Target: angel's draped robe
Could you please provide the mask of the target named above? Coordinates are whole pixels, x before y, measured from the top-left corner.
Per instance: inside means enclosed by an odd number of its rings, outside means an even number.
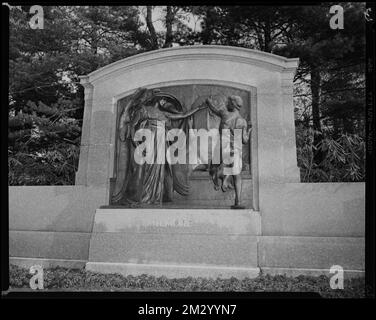
[[[135,147],[131,140],[134,136],[128,132],[128,136],[122,144],[119,154],[127,157],[126,161],[118,161],[118,165],[123,165],[123,179],[117,181],[117,188],[119,192],[115,191],[112,198],[112,202],[118,204],[127,205],[136,203],[143,204],[159,204],[172,200],[172,195],[174,190],[183,195],[189,194],[189,187],[186,176],[182,171],[183,167],[180,165],[170,165],[166,160],[164,164],[157,164],[157,150],[168,150],[169,143],[164,136],[171,127],[177,127],[181,129],[187,126],[186,120],[174,121],[174,126],[161,110],[153,106],[146,106],[142,105],[137,111],[135,119],[127,126],[133,126],[133,133],[140,129],[149,129],[153,135],[151,141],[154,145],[154,160],[151,164],[145,163],[141,165],[134,160],[134,156]],[[164,128],[160,125],[164,122]]]

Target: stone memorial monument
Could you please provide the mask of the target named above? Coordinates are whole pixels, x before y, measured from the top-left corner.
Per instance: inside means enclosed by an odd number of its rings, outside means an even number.
[[[168,274],[177,276],[192,275],[231,275],[250,276],[258,274],[257,257],[257,237],[260,233],[259,186],[271,182],[299,182],[299,171],[297,166],[292,95],[293,77],[298,61],[248,49],[218,46],[194,46],[166,49],[140,54],[111,64],[80,78],[85,88],[85,108],[79,168],[76,178],[76,185],[102,186],[106,201],[96,212],[90,246],[88,269],[107,272]],[[180,161],[172,163],[168,160],[176,156],[174,151],[167,152],[177,138],[181,144],[173,150],[180,152]],[[239,155],[234,161],[227,163],[223,155],[226,150],[230,156]],[[145,161],[146,150],[139,151],[144,143],[144,149],[152,148],[155,152]],[[227,129],[230,133],[226,143],[223,134]],[[147,132],[143,137],[138,136],[141,129]],[[170,129],[176,137],[169,139]],[[211,131],[219,134],[205,137]],[[199,150],[192,161],[193,150]],[[198,137],[195,144],[192,148],[192,139]],[[137,164],[136,155],[143,159]],[[151,138],[145,143],[148,134]]]
[[[33,265],[77,267],[84,267],[88,270],[136,275],[143,274],[172,277],[200,276],[207,277],[255,277],[261,272],[275,274],[329,274],[332,265],[344,267],[346,277],[364,275],[365,235],[365,183],[300,183],[296,149],[293,100],[293,78],[299,59],[289,59],[268,53],[236,47],[216,46],[187,46],[146,52],[113,63],[82,77],[81,82],[85,89],[85,102],[79,162],[75,186],[9,186],[9,250],[11,263],[29,267]]]

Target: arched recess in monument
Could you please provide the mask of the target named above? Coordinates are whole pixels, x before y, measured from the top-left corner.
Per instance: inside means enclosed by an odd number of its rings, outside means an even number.
[[[118,104],[140,87],[161,89],[179,96],[187,108],[191,106],[198,94],[207,95],[210,90],[218,93],[229,94],[237,93],[246,97],[245,109],[248,113],[253,129],[250,145],[246,147],[245,153],[250,155],[249,168],[249,178],[251,185],[247,192],[251,192],[249,199],[253,208],[258,210],[259,184],[271,182],[299,182],[299,172],[296,161],[295,130],[292,97],[293,76],[298,63],[298,59],[290,59],[263,52],[243,48],[219,46],[190,46],[157,50],[133,56],[111,64],[82,77],[81,82],[85,88],[85,106],[79,168],[76,178],[76,184],[103,186],[109,204],[110,200],[111,182],[116,176],[116,155],[117,137],[116,126],[118,115]]]
[[[177,98],[181,103],[186,111],[189,111],[203,103],[207,97],[227,97],[232,95],[236,95],[242,97],[243,105],[239,113],[254,127],[257,125],[257,119],[256,88],[241,84],[222,80],[202,79],[196,79],[194,80],[184,80],[158,83],[148,86],[148,89],[158,89],[165,93],[170,94]],[[198,171],[193,170],[187,174],[187,178],[190,182],[191,190],[190,194],[186,196],[182,196],[177,193],[174,193],[173,203],[163,205],[170,207],[185,207],[189,208],[200,207],[228,207],[232,205],[234,196],[233,191],[224,193],[220,191],[215,191],[207,168],[206,170]],[[254,130],[251,135],[251,139],[243,146],[242,161],[242,178],[243,182],[242,195],[243,204],[250,208],[254,208],[254,203],[253,199],[257,197],[257,177],[258,173],[257,166],[257,130]],[[116,205],[116,203],[111,203],[111,197],[114,192],[114,184],[120,170],[117,166],[117,156],[119,148],[119,144],[123,143],[118,138],[118,129],[122,111],[134,92],[134,90],[123,94],[115,99],[117,102],[115,107],[116,121],[111,137],[115,137],[114,141],[113,166],[111,169],[110,188],[110,204]],[[203,128],[207,130],[219,127],[220,119],[206,109],[199,112],[193,116],[193,129],[199,129]],[[209,150],[211,150],[211,145],[209,144]]]

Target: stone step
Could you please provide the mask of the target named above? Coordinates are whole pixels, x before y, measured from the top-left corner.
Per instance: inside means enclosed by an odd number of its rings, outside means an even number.
[[[106,205],[99,207],[102,209],[122,209],[126,208],[137,209],[199,209],[229,209],[234,210],[230,207],[234,205],[234,200],[176,200],[176,199],[172,202],[167,202],[160,204],[145,204],[123,205]],[[253,209],[251,200],[246,199],[242,201],[242,206],[246,209]]]
[[[232,199],[210,200],[202,200],[180,199],[176,199],[172,202],[164,203],[160,206],[163,208],[180,209],[230,209],[231,206],[234,205],[234,196]],[[243,199],[242,204],[245,208],[249,209],[253,209],[252,199]]]
[[[248,209],[233,210],[228,208],[216,209],[203,209],[145,208],[114,208],[103,209],[101,208],[96,210],[93,229],[93,233],[114,232],[139,233],[159,233],[163,234],[168,233],[210,234],[243,235],[259,235],[261,231],[261,220],[259,212]]]
[[[172,209],[162,208],[120,209],[97,209],[90,244],[88,270],[107,272],[115,271],[124,274],[134,274],[143,270],[155,270],[166,276],[224,276],[233,275],[256,276],[258,272],[257,261],[257,253],[258,237],[261,233],[261,223],[260,214],[250,209],[239,210],[223,209]]]

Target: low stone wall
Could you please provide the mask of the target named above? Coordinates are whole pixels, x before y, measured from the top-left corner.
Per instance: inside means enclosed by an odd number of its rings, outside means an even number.
[[[103,189],[98,187],[72,186],[15,186],[9,188],[9,252],[11,260],[20,264],[29,262],[33,264],[34,259],[42,259],[41,262],[46,265],[54,265],[79,266],[84,265],[88,258],[89,246],[93,225],[95,210],[105,202]],[[26,260],[17,258],[27,258]]]
[[[261,185],[259,190],[260,198],[262,236],[259,243],[259,267],[267,273],[307,274],[328,273],[331,266],[336,265],[342,266],[349,275],[356,275],[358,271],[364,270],[365,252],[365,183],[289,183],[286,184]]]
[[[260,219],[255,226],[261,230],[252,237],[251,247],[257,249],[255,252],[257,259],[251,264],[267,273],[285,273],[289,274],[314,273],[327,273],[332,265],[340,265],[350,273],[358,273],[364,271],[365,183],[288,183],[260,185],[259,193],[260,199]],[[9,187],[9,241],[11,262],[23,265],[33,264],[37,261],[45,265],[84,266],[89,259],[89,251],[90,241],[95,242],[98,236],[93,229],[96,209],[105,203],[103,187],[67,186],[34,186],[32,187]],[[191,214],[189,222],[201,230],[200,219]],[[132,219],[130,225],[140,217],[133,213],[125,219]],[[164,230],[159,230],[161,234],[165,234]],[[185,229],[181,228],[185,236]],[[214,218],[213,225],[217,224]],[[137,270],[137,265],[132,269]]]
[[[287,183],[285,184],[278,184],[260,185],[259,191],[260,203],[260,210],[262,217],[262,234],[266,236],[305,236],[328,237],[364,237],[365,231],[365,183]]]

